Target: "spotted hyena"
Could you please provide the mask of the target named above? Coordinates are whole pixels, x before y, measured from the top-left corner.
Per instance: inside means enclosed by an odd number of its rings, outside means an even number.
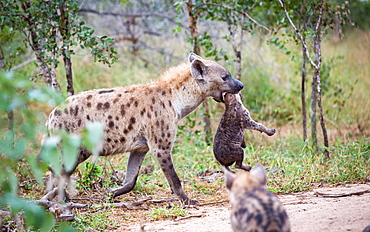
[[[260,165],[253,167],[250,172],[240,171],[236,173],[231,172],[224,168],[226,183],[226,187],[228,192],[231,205],[231,224],[234,231],[253,232],[290,232],[290,225],[287,213],[286,212],[278,198],[273,194],[264,188],[266,181],[266,174],[264,168]]]
[[[54,109],[49,116],[47,123],[49,130],[62,129],[79,134],[89,121],[99,121],[104,124],[105,138],[100,155],[105,156],[122,153],[130,152],[127,169],[123,186],[109,191],[113,197],[126,193],[132,190],[135,185],[141,165],[146,154],[149,150],[156,158],[171,188],[181,201],[187,204],[197,204],[195,200],[190,200],[184,192],[172,161],[171,151],[173,146],[179,121],[199,106],[207,97],[212,97],[217,101],[222,101],[222,92],[237,93],[243,88],[243,84],[231,76],[228,70],[214,61],[204,59],[194,54],[190,54],[187,62],[181,64],[166,71],[158,80],[151,83],[104,89],[91,90],[68,97],[65,105]],[[79,150],[79,155],[76,166],[88,158],[92,154],[82,146]],[[64,172],[64,176],[68,179],[74,170],[70,172]]]
[[[235,168],[242,169],[250,172],[251,167],[247,165],[242,164],[244,157],[244,152],[242,148],[246,147],[244,136],[244,130],[246,129],[255,130],[266,133],[267,135],[271,136],[275,133],[275,129],[268,129],[263,124],[255,122],[251,117],[248,110],[244,106],[241,100],[241,95],[239,94],[224,93],[223,98],[225,105],[225,111],[221,118],[217,131],[214,138],[214,146],[213,150],[215,158],[226,168],[230,171],[229,167],[235,162]]]

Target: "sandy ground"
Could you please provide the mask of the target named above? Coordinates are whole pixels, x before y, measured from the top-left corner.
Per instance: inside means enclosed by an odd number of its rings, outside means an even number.
[[[291,226],[293,232],[336,231],[357,231],[362,232],[364,228],[370,224],[370,183],[367,184],[353,184],[331,188],[324,187],[315,189],[308,192],[285,195],[278,196],[284,205],[290,218]],[[166,231],[183,232],[187,231],[208,232],[220,231],[227,232],[232,231],[229,219],[230,207],[228,203],[224,203],[213,206],[202,206],[195,208],[188,209],[188,218],[173,220],[156,221],[152,222],[148,221],[144,221],[120,226],[116,231]]]

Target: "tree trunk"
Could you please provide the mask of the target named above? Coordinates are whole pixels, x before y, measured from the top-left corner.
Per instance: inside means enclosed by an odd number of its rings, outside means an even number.
[[[236,79],[240,80],[241,79],[242,69],[242,52],[241,54],[242,49],[243,31],[242,27],[241,29],[240,36],[240,40],[238,44],[235,40],[235,36],[237,32],[237,26],[233,24],[237,22],[233,21],[229,22],[228,28],[230,37],[229,38],[232,45],[232,47],[236,57],[237,67],[237,72]]]
[[[60,3],[59,10],[60,18],[59,31],[63,39],[63,49],[62,51],[66,74],[67,90],[68,97],[74,94],[73,82],[72,69],[72,65],[71,58],[69,52],[69,45],[67,44],[70,37],[69,21],[68,8],[66,10],[65,6],[65,3],[61,4]]]
[[[40,72],[43,77],[44,82],[48,85],[53,87],[59,91],[61,91],[60,87],[56,79],[56,74],[54,69],[49,67],[46,61],[45,60],[45,56],[42,54],[44,51],[42,44],[45,39],[44,37],[40,39],[38,34],[36,33],[37,25],[33,22],[31,20],[27,20],[28,24],[28,29],[30,38],[29,42],[32,49],[35,53],[36,58],[38,65],[40,69]],[[27,16],[28,10],[31,6],[30,1],[27,1],[23,3],[20,5]]]
[[[197,24],[197,20],[199,16],[198,14],[194,14],[192,6],[192,2],[191,0],[187,0],[186,5],[186,9],[188,14],[189,26],[190,33],[193,44],[193,49],[192,49],[194,53],[200,56],[201,55],[200,44],[199,45],[198,38],[199,34]],[[207,144],[211,144],[212,140],[212,133],[210,117],[210,112],[209,108],[208,99],[206,99],[202,104],[204,108],[203,120],[205,124],[204,126],[205,134],[206,134],[205,141]]]
[[[56,79],[56,74],[54,69],[49,67],[45,60],[45,58],[42,54],[43,50],[41,43],[37,41],[37,34],[32,30],[34,29],[30,29],[31,40],[32,46],[31,46],[35,53],[38,65],[40,69],[40,72],[43,77],[44,82],[48,85],[53,87],[54,88],[59,91],[61,91],[61,89]],[[41,41],[43,40],[38,40]]]
[[[313,77],[312,84],[311,104],[311,136],[313,148],[315,148],[316,151],[318,147],[317,142],[317,135],[316,116],[317,97],[317,77],[320,73],[320,69],[316,69]]]
[[[302,117],[303,135],[303,140],[306,141],[307,139],[307,117],[306,106],[305,91],[306,85],[305,87],[306,81],[306,50],[305,46],[302,45],[302,69],[301,88],[301,94],[302,112]]]
[[[63,53],[63,59],[65,66],[66,73],[67,87],[67,92],[68,96],[74,95],[73,81],[72,70],[72,65],[71,58],[67,56],[65,51]],[[67,47],[65,50],[67,50],[69,48]]]
[[[193,46],[192,50],[193,50],[194,53],[200,56],[201,54],[200,48],[200,44],[198,42],[199,33],[198,31],[197,24],[197,20],[199,16],[199,15],[194,14],[192,6],[192,0],[187,0],[186,4],[186,8],[188,15],[189,25],[190,35],[192,40]]]
[[[330,157],[329,156],[329,149],[328,151],[329,146],[328,137],[325,123],[324,118],[322,103],[321,84],[320,72],[321,64],[321,41],[320,34],[319,31],[315,37],[315,56],[319,58],[317,63],[318,69],[316,80],[317,78],[317,100],[319,111],[320,123],[322,130],[324,142],[325,149],[324,151],[324,155],[325,161],[328,161]]]

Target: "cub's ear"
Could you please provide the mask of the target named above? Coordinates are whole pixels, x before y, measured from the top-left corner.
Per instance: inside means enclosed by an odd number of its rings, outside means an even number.
[[[207,75],[209,71],[209,68],[203,63],[204,62],[198,59],[196,59],[192,61],[190,69],[192,76],[199,80],[204,80]]]
[[[196,59],[202,59],[202,58],[194,53],[190,53],[188,59],[188,60],[190,63],[194,61]]]
[[[235,178],[235,174],[231,172],[226,168],[223,165],[222,169],[223,168],[225,179],[226,187],[229,191],[230,190],[233,182]]]
[[[259,164],[259,165],[253,167],[251,171],[250,170],[250,174],[256,178],[261,185],[265,185],[267,182],[267,176],[265,170],[262,165]]]

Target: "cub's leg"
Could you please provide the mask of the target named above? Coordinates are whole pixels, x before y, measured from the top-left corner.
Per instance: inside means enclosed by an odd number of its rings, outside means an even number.
[[[244,159],[244,151],[240,146],[237,150],[237,154],[236,158],[237,157],[235,161],[235,168],[240,169],[247,171],[250,171],[251,169],[252,168],[248,165],[246,165],[242,163]]]

